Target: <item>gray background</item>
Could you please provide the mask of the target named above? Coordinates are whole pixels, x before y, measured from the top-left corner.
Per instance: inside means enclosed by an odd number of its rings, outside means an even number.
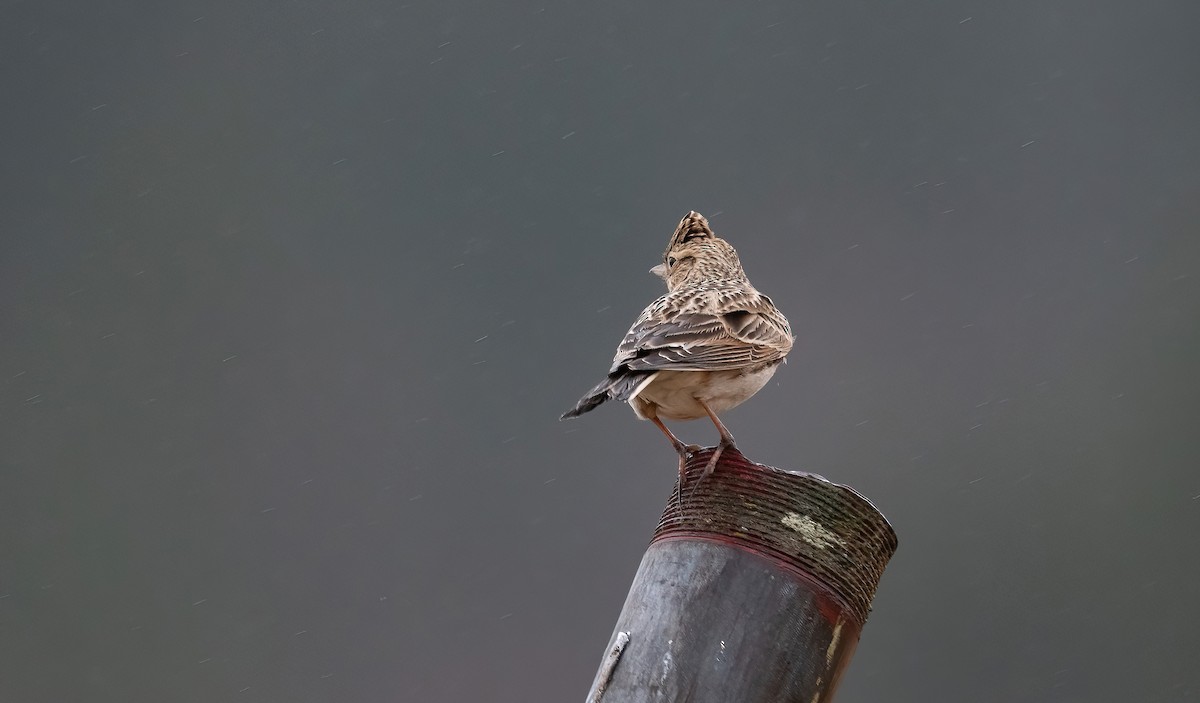
[[[725,418],[750,458],[855,485],[891,518],[902,540],[839,696],[841,701],[1179,701],[1200,699],[1200,473],[1197,469],[1200,283],[1200,7],[1192,2],[761,2],[755,3],[239,2],[6,2],[0,16],[3,157],[0,278],[0,701],[580,701],[674,478],[675,457],[661,435],[622,407],[607,406],[571,424],[556,420],[606,369],[619,336],[662,285],[649,274],[680,215],[694,207],[738,248],[753,281],[779,303],[799,336],[789,364],[758,397]],[[711,426],[676,424],[686,441],[715,443]]]

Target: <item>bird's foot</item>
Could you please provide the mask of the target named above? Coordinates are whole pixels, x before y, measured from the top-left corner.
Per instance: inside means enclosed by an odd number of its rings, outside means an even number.
[[[731,437],[727,442],[724,438],[716,447],[712,455],[707,463],[701,476],[701,480],[706,477],[710,476],[715,470],[720,458],[726,449],[737,449]]]
[[[703,480],[714,472],[720,458],[726,449],[734,449],[736,452],[736,448],[731,436],[727,442],[724,438],[715,448],[703,471],[690,492],[694,494]]]

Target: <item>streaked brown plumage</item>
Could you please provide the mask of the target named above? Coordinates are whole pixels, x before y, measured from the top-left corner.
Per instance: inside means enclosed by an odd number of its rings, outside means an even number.
[[[709,416],[722,437],[704,473],[712,472],[723,449],[734,446],[734,440],[717,415],[742,403],[764,386],[792,348],[793,338],[787,321],[768,297],[758,292],[748,281],[733,246],[715,236],[704,217],[693,210],[681,220],[664,253],[663,263],[650,270],[665,280],[669,292],[648,305],[619,344],[609,374],[562,417],[573,418],[611,399],[629,402],[638,417],[654,422],[679,452],[681,480],[688,453],[699,448],[682,443],[663,423],[661,418],[686,420]]]

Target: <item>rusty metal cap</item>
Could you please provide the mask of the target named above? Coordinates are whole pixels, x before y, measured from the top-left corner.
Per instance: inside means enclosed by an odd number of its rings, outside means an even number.
[[[726,449],[712,474],[700,479],[714,449],[706,449],[689,457],[679,501],[672,495],[651,543],[670,539],[711,539],[767,556],[822,589],[839,602],[860,626],[866,621],[874,594],[886,565],[898,546],[897,536],[888,521],[867,499],[852,489],[830,482],[819,475],[787,471],[751,462],[735,449]]]

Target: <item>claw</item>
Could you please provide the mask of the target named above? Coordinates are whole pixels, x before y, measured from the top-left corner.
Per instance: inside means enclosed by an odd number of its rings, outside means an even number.
[[[681,443],[676,448],[679,455],[679,462],[678,469],[679,477],[675,493],[676,505],[677,509],[682,509],[682,497],[683,487],[686,480],[686,467],[688,459],[694,454],[702,450],[701,446]]]
[[[712,455],[706,465],[700,479],[701,480],[709,476],[714,472],[719,459],[725,448],[723,444],[719,444],[715,449]]]
[[[685,480],[686,464],[686,458],[687,456],[685,452],[680,452],[679,457],[678,474],[679,474],[674,497],[677,511],[682,509],[682,499],[683,485]]]

